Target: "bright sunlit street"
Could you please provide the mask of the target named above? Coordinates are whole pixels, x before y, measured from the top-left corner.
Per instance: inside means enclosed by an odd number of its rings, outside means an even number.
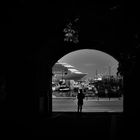
[[[99,100],[95,98],[96,99],[92,99],[88,98],[88,100],[86,99],[84,99],[83,112],[122,112],[123,110],[123,98],[120,99],[120,100],[117,98],[111,98],[110,100],[107,98],[99,98]],[[60,112],[62,111],[67,112],[76,112],[77,110],[77,99],[73,98],[53,98],[53,111]]]

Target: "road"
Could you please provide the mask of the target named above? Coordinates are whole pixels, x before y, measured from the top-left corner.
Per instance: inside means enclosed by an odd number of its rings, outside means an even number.
[[[123,99],[119,100],[118,98],[114,98],[113,100],[113,97],[110,101],[108,98],[102,98],[104,99],[99,99],[99,101],[96,99],[87,99],[89,100],[84,99],[83,112],[123,112]],[[62,112],[66,111],[67,112],[76,112],[77,110],[77,100],[73,98],[53,98],[52,104],[53,110],[53,112],[62,111]]]

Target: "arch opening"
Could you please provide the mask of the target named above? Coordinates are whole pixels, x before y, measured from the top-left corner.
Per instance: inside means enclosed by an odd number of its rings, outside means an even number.
[[[65,55],[61,58],[53,65],[52,70],[52,112],[73,112],[77,111],[78,95],[79,90],[82,89],[82,91],[84,95],[82,110],[84,112],[123,112],[123,77],[118,71],[119,63],[115,58],[108,54],[104,52],[98,50],[88,49],[81,49],[69,53]]]

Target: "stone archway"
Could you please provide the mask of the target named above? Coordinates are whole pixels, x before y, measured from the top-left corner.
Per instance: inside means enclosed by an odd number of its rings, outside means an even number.
[[[122,49],[121,51],[121,47],[118,47],[112,48],[111,45],[107,46],[107,44],[105,44],[101,45],[97,43],[93,43],[93,45],[91,42],[87,43],[87,47],[85,47],[86,42],[84,42],[80,47],[80,44],[79,44],[76,46],[72,44],[64,44],[61,42],[50,42],[48,45],[44,45],[44,48],[41,49],[39,55],[41,59],[40,60],[47,66],[43,66],[46,67],[48,77],[47,75],[48,80],[49,78],[49,84],[47,79],[46,81],[47,85],[49,86],[49,90],[47,89],[45,90],[49,93],[47,97],[45,97],[45,98],[47,105],[44,106],[45,110],[43,111],[51,113],[52,111],[52,103],[51,88],[52,68],[52,67],[57,61],[58,60],[65,55],[73,51],[75,51],[81,49],[94,49],[102,51],[112,56],[117,60],[120,62],[122,62],[125,60],[120,59],[120,52],[125,53]],[[49,47],[49,49],[46,47],[47,46]],[[124,64],[123,67],[125,66]]]

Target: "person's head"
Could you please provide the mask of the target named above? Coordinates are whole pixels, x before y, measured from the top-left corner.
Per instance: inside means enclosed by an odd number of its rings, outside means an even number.
[[[82,89],[79,89],[79,93],[82,93]]]

